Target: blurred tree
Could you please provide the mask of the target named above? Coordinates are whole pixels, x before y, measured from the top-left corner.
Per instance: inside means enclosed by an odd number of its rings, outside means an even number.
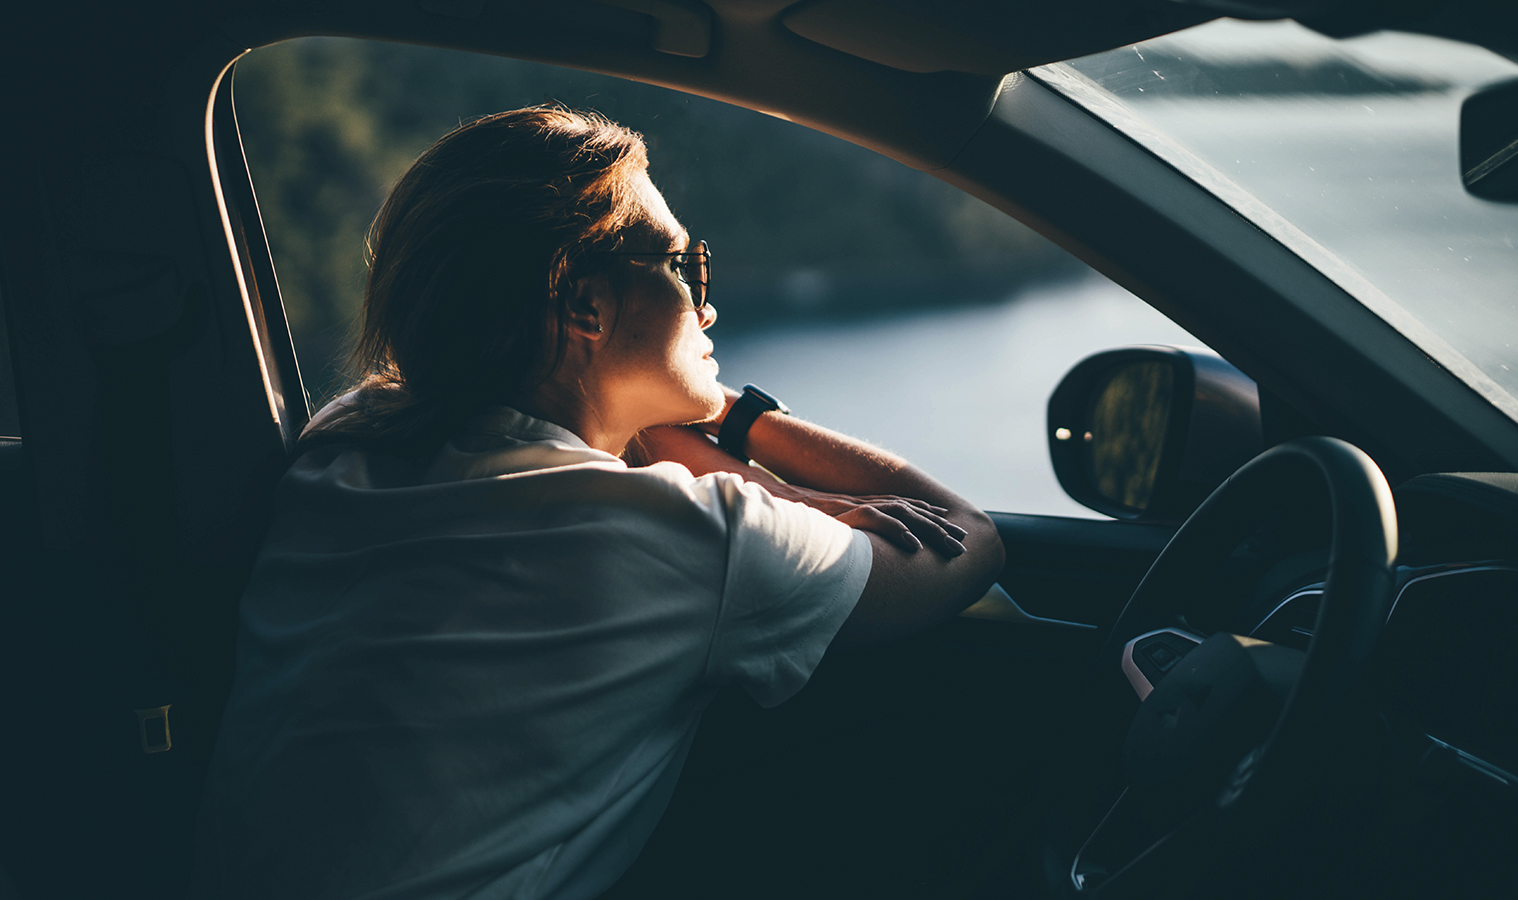
[[[313,396],[320,401],[338,385],[336,364],[362,297],[364,233],[390,185],[430,142],[468,118],[547,101],[597,110],[643,134],[650,148],[651,175],[687,227],[715,250],[714,298],[726,328],[741,327],[789,314],[857,316],[894,308],[1006,299],[1027,281],[1082,272],[1080,264],[1014,220],[939,181],[858,146],[755,112],[649,85],[521,61],[377,42],[312,37],[259,49],[238,63],[235,86],[239,121],[295,340]]]

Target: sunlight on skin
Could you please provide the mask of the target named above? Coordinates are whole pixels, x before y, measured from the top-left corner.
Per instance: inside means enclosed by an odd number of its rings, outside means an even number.
[[[710,419],[723,410],[724,396],[717,379],[718,365],[711,355],[714,346],[705,332],[717,319],[714,305],[695,310],[688,287],[681,282],[664,257],[620,256],[623,277],[615,284],[604,271],[576,280],[563,321],[568,339],[561,362],[527,400],[524,411],[569,429],[592,447],[619,456],[633,435],[645,428]],[[645,216],[625,231],[626,244],[634,254],[660,254],[687,247],[691,240],[645,172],[632,179]]]

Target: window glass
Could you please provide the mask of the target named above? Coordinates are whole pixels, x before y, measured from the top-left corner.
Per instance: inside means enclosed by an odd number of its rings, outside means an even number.
[[[237,64],[235,91],[239,122],[305,380],[318,406],[342,385],[338,363],[362,298],[364,233],[390,185],[431,141],[470,117],[552,100],[577,108],[594,108],[643,134],[650,148],[651,175],[690,232],[713,246],[712,302],[720,314],[712,333],[725,384],[756,383],[777,395],[800,415],[897,451],[987,509],[1094,516],[1064,495],[1054,478],[1044,438],[1044,408],[1052,388],[1073,363],[1091,352],[1133,342],[1197,343],[1167,319],[1010,218],[934,178],[846,142],[758,113],[660,88],[525,62],[397,45],[324,38],[293,41],[256,51]]]
[[[1034,75],[1109,122],[1210,190],[1324,273],[1506,413],[1518,418],[1518,249],[1518,206],[1479,199],[1464,190],[1459,142],[1461,103],[1482,86],[1518,77],[1518,63],[1466,43],[1388,31],[1337,41],[1294,23],[1219,20],[1173,35],[1034,71]]]

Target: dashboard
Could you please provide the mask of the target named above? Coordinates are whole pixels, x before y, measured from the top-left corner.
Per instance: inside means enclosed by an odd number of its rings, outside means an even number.
[[[1396,489],[1400,543],[1394,600],[1370,667],[1368,690],[1384,727],[1388,789],[1455,790],[1497,801],[1518,819],[1518,475],[1457,473],[1419,476]],[[1275,522],[1249,541],[1213,580],[1209,595],[1190,598],[1180,624],[1199,637],[1218,631],[1230,631],[1304,651],[1310,643],[1323,591],[1322,575],[1326,564],[1326,509],[1301,509]],[[1218,603],[1219,595],[1241,598],[1233,603]]]
[[[1518,789],[1518,728],[1518,574],[1518,565],[1502,560],[1483,560],[1422,567],[1399,567],[1396,596],[1372,664],[1374,695],[1390,730],[1426,737],[1427,749],[1453,752],[1453,759],[1503,786]],[[1319,583],[1291,592],[1249,635],[1306,651],[1323,589]]]
[[[1478,896],[1511,894],[1510,857],[1518,841],[1518,474],[1437,474],[1415,478],[1395,490],[1400,538],[1393,603],[1362,683],[1351,694],[1364,700],[1344,709],[1347,726],[1322,746],[1324,763],[1332,773],[1317,810],[1321,859],[1293,858],[1297,869],[1315,872],[1315,888],[1327,896]],[[1137,636],[1124,649],[1123,668],[1137,694],[1144,698],[1207,635],[1225,631],[1283,646],[1288,657],[1309,648],[1323,595],[1327,553],[1326,508],[1291,510],[1259,530],[1189,599],[1173,626]]]
[[[1457,751],[1478,773],[1518,788],[1518,747],[1518,610],[1518,568],[1502,563],[1477,563],[1412,573],[1402,586],[1380,643],[1377,671],[1382,712]]]

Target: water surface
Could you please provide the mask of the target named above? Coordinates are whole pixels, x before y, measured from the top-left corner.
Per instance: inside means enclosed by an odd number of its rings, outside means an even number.
[[[994,305],[923,311],[874,321],[800,324],[725,338],[718,323],[713,332],[723,382],[737,387],[750,381],[777,395],[801,416],[900,453],[985,509],[1014,512],[1098,517],[1066,496],[1055,480],[1044,435],[1045,406],[1052,389],[1074,363],[1094,352],[1131,343],[1200,344],[1197,340],[1136,297],[1095,274],[1085,280],[1033,289]]]

